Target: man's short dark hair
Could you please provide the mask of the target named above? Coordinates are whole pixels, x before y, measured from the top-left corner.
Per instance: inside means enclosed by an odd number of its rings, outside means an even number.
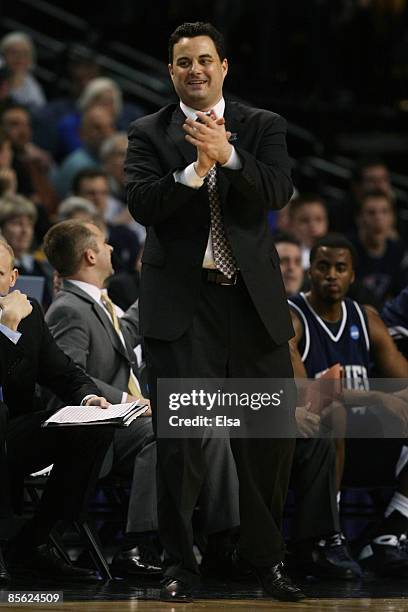
[[[81,220],[72,219],[58,223],[49,229],[44,238],[44,251],[49,261],[61,277],[67,277],[71,276],[77,272],[80,266],[83,255],[87,248],[92,248],[96,250],[96,244],[95,237],[88,225],[95,225],[91,222],[86,224]]]
[[[31,121],[31,115],[30,111],[28,107],[13,100],[10,100],[3,108],[0,117],[0,123],[3,123],[4,116],[11,111],[16,110],[24,111]]]
[[[382,158],[374,156],[370,156],[372,157],[367,157],[357,160],[352,171],[352,183],[359,183],[363,181],[365,171],[370,168],[379,166],[383,166],[388,170],[387,165]]]
[[[218,54],[221,61],[225,58],[225,44],[223,36],[213,25],[207,22],[187,22],[177,27],[175,31],[171,35],[169,39],[168,52],[169,50],[169,63],[172,64],[173,60],[173,53],[174,45],[182,38],[193,38],[199,36],[207,36],[212,39]]]
[[[301,247],[300,243],[294,236],[289,233],[280,231],[274,233],[273,237],[275,245],[279,244],[280,243],[287,243],[292,244],[300,248]]]
[[[376,198],[385,199],[389,204],[391,209],[394,210],[394,202],[393,198],[383,191],[379,189],[370,189],[372,190],[367,190],[363,192],[359,199],[357,203],[357,208],[356,212],[358,215],[361,211],[366,201],[370,199],[378,199]]]
[[[295,197],[290,201],[288,210],[289,216],[292,219],[299,210],[301,208],[306,205],[318,203],[322,206],[327,214],[327,206],[324,199],[319,194],[311,193],[305,193]]]
[[[343,235],[335,233],[330,233],[325,236],[317,240],[313,246],[310,252],[310,264],[311,266],[316,257],[318,249],[322,247],[337,249],[341,249],[348,250],[351,256],[353,269],[355,268],[357,261],[357,254],[354,245],[346,238]]]
[[[74,177],[72,183],[72,193],[75,195],[79,195],[81,183],[84,179],[92,179],[102,177],[107,179],[107,174],[102,170],[95,168],[85,168],[79,171]]]

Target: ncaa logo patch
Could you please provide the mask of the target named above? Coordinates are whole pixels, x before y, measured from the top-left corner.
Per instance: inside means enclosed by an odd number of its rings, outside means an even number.
[[[357,325],[352,325],[350,328],[350,335],[351,339],[356,340],[358,340],[360,336],[360,333],[358,328]]]

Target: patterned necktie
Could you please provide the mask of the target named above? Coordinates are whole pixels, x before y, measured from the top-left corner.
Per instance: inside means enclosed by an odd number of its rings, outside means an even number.
[[[237,271],[237,264],[230,244],[226,235],[222,217],[220,203],[217,186],[217,174],[216,165],[207,173],[206,180],[210,206],[211,228],[211,236],[214,261],[219,271],[230,279]]]
[[[109,313],[111,320],[116,332],[120,336],[120,326],[113,302],[110,299],[107,294],[101,293],[101,300],[104,305]],[[141,398],[142,396],[138,386],[136,378],[131,368],[130,367],[130,372],[128,384],[128,393],[133,396],[137,398]],[[122,342],[121,337],[120,340]]]

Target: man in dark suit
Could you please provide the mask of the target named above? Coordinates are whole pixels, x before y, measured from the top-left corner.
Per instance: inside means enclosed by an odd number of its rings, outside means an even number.
[[[220,33],[208,23],[182,24],[171,36],[169,48],[169,71],[181,104],[167,106],[156,113],[138,120],[130,126],[128,152],[125,165],[129,210],[137,221],[147,226],[147,237],[142,262],[140,306],[141,329],[144,336],[152,405],[155,415],[166,407],[157,406],[157,378],[293,378],[287,341],[293,334],[276,252],[267,224],[268,208],[282,209],[292,195],[290,164],[286,149],[284,120],[274,113],[223,100],[222,87],[228,68]],[[284,545],[280,530],[294,447],[294,439],[232,439],[231,443],[239,475],[241,529],[239,556],[253,568],[266,592],[280,599],[297,600],[305,596],[291,583],[283,568]],[[190,600],[191,587],[199,573],[192,549],[191,514],[203,479],[204,467],[199,440],[158,438],[159,518],[161,537],[169,559],[161,598],[169,600]]]
[[[42,572],[52,579],[70,578],[86,580],[95,578],[92,571],[69,565],[59,558],[54,549],[46,546],[50,531],[59,520],[71,521],[83,518],[103,459],[112,437],[111,428],[64,428],[49,430],[40,427],[48,414],[38,409],[35,398],[35,385],[39,384],[50,388],[66,403],[88,405],[108,406],[106,399],[99,396],[99,390],[92,380],[59,349],[48,330],[40,306],[18,291],[8,291],[16,282],[18,273],[14,266],[14,255],[8,243],[0,241],[0,375],[1,393],[10,413],[7,427],[3,417],[0,423],[0,451],[4,460],[4,436],[7,444],[7,461],[13,500],[16,506],[21,495],[24,476],[53,464],[50,477],[34,516],[11,542],[9,558],[13,565],[32,571]],[[1,494],[7,491],[7,482],[0,481]]]

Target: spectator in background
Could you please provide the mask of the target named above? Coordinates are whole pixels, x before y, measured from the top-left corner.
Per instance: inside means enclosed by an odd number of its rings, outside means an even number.
[[[390,199],[394,199],[389,170],[384,162],[379,158],[372,158],[359,160],[353,169],[350,186],[350,192],[344,200],[331,202],[329,211],[330,217],[330,227],[335,231],[344,233],[356,229],[355,223],[357,210],[364,194],[370,191],[381,191],[387,195]]]
[[[309,267],[309,259],[310,251],[315,241],[325,235],[328,230],[328,216],[325,202],[319,195],[311,194],[304,194],[292,199],[289,206],[289,225],[288,229],[299,242],[301,247],[302,255],[302,266],[306,271]]]
[[[63,117],[58,124],[58,128],[59,151],[61,155],[66,155],[78,149],[81,145],[80,129],[81,117],[84,112],[94,106],[101,106],[111,113],[114,125],[119,129],[126,130],[130,122],[143,115],[144,110],[132,104],[124,104],[123,99],[122,92],[114,80],[104,77],[98,77],[88,82],[78,99],[77,104],[77,109]]]
[[[81,121],[81,128],[80,132],[81,136],[82,146],[73,152],[65,159],[60,168],[56,177],[56,187],[61,199],[70,194],[74,177],[77,173],[85,168],[101,168],[100,152],[103,142],[114,133],[114,127],[112,115],[108,110],[100,106],[93,106],[83,113]]]
[[[107,175],[110,189],[110,195],[108,199],[108,210],[112,211],[112,215],[116,211],[111,220],[117,223],[126,225],[136,233],[140,245],[145,241],[146,232],[145,228],[131,217],[126,205],[125,177],[124,172],[124,165],[127,149],[128,140],[126,132],[119,132],[105,140],[101,148],[101,157],[104,169]]]
[[[135,270],[136,262],[140,247],[136,235],[126,225],[116,224],[111,221],[114,216],[109,209],[109,185],[106,173],[100,170],[90,168],[80,171],[74,178],[72,191],[75,195],[88,200],[94,204],[98,213],[106,223],[109,243],[113,246],[114,250],[113,255],[113,265],[115,272],[122,271],[132,272]]]
[[[69,114],[77,112],[77,100],[88,83],[93,79],[99,76],[101,69],[98,63],[96,54],[92,51],[81,48],[78,51],[75,46],[67,51],[68,57],[63,59],[61,66],[56,68],[56,71],[63,73],[67,80],[68,90],[67,94],[50,100],[40,111],[36,116],[37,121],[35,127],[35,142],[46,149],[51,151],[58,162],[65,157],[68,152],[64,150],[59,150],[60,143],[58,141],[58,124],[62,118]]]
[[[10,72],[9,76],[10,94],[13,99],[17,102],[28,106],[35,112],[45,105],[46,99],[42,87],[31,73],[35,60],[35,52],[31,38],[26,34],[22,32],[12,32],[3,37],[0,43],[0,51],[4,59],[5,64]]]
[[[280,259],[280,267],[287,297],[296,294],[302,289],[304,281],[304,270],[302,264],[302,255],[299,242],[294,238],[288,234],[281,233],[274,236],[275,245]]]
[[[37,205],[38,221],[36,227],[36,238],[40,243],[49,226],[48,215],[54,213],[58,200],[57,196],[52,184],[52,177],[55,170],[53,159],[49,153],[35,145],[32,141],[32,128],[30,114],[26,108],[18,104],[13,104],[5,109],[0,120],[0,125],[10,140],[13,154],[12,166],[17,176],[17,192],[32,200]]]
[[[405,246],[401,240],[392,239],[395,216],[393,202],[389,194],[378,190],[374,190],[361,195],[356,217],[357,232],[350,236],[357,252],[358,258],[356,269],[356,278],[368,289],[373,293],[379,303],[383,304],[386,299],[397,295],[408,282],[408,259]]]
[[[63,221],[71,219],[81,219],[85,221],[90,221],[98,215],[96,206],[90,201],[84,198],[76,196],[70,196],[61,202],[58,208],[58,221]]]
[[[45,280],[43,303],[45,310],[52,301],[52,270],[41,251],[32,252],[33,239],[34,233],[34,227],[37,216],[37,211],[35,206],[30,200],[18,195],[10,195],[0,198],[0,229],[3,236],[13,250],[15,255],[15,265],[20,275],[33,276],[42,276]]]

